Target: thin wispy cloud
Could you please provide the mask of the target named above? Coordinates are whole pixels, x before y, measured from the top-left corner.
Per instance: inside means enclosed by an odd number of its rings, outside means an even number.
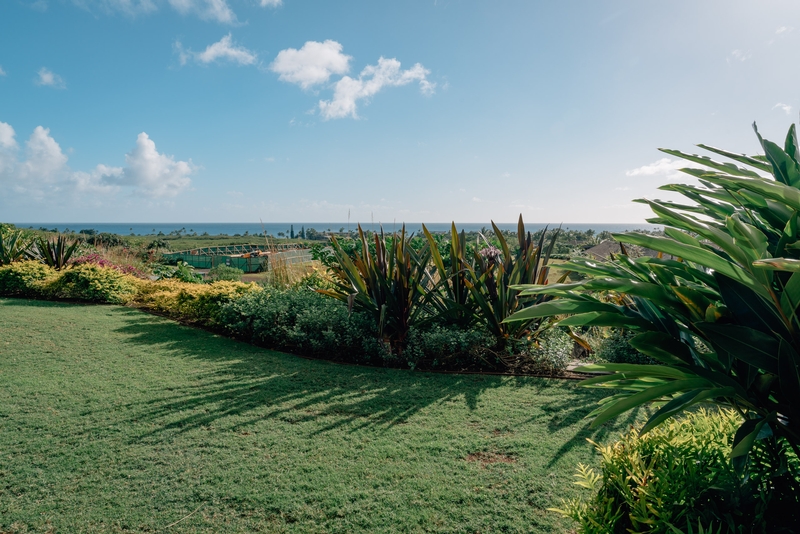
[[[290,48],[280,51],[270,66],[270,70],[280,75],[278,80],[296,84],[305,89],[327,82],[333,74],[341,75],[348,72],[351,57],[342,53],[343,45],[330,39],[323,42],[308,41],[299,49]]]
[[[782,26],[778,28],[777,28],[775,32],[776,35],[786,34],[791,33],[794,29],[793,27],[787,26]]]
[[[683,168],[703,168],[702,166],[689,161],[678,159],[662,158],[652,163],[625,172],[626,176],[633,177],[655,177],[661,179],[665,179],[674,180],[683,177],[687,177],[687,175],[679,171]]]
[[[257,60],[257,54],[242,46],[239,46],[234,43],[230,33],[219,41],[207,46],[205,50],[201,52],[194,52],[188,49],[184,49],[180,41],[175,41],[175,48],[178,54],[181,65],[184,65],[191,60],[201,64],[207,65],[212,63],[229,62],[243,66],[256,64]]]
[[[779,109],[785,112],[787,114],[785,115],[790,115],[792,111],[792,106],[778,102],[772,109]]]
[[[278,7],[282,5],[282,0],[260,0],[259,4],[260,4],[261,7]]]
[[[34,81],[35,84],[41,86],[54,87],[52,88],[63,89],[67,87],[62,77],[43,67],[38,72],[37,77]]]
[[[737,61],[742,62],[746,61],[752,57],[752,53],[748,51],[747,52],[737,49],[731,52],[727,59],[727,62],[730,63],[733,61]]]
[[[1,65],[0,67],[0,76],[6,76],[7,74],[2,67]]]

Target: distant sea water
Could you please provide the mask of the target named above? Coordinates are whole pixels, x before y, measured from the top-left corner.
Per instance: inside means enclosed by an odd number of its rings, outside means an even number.
[[[56,229],[61,232],[68,231],[78,231],[86,229],[122,235],[152,235],[161,232],[165,234],[179,230],[184,230],[189,233],[216,235],[255,234],[261,235],[266,231],[268,235],[276,236],[280,231],[288,235],[293,227],[295,234],[303,228],[307,229],[312,228],[319,232],[327,231],[356,230],[356,223],[330,222],[302,223],[211,223],[54,223],[15,223],[18,228],[45,228],[49,230]],[[659,226],[642,223],[631,223],[623,224],[563,223],[561,228],[580,231],[593,230],[598,233],[603,231],[616,232],[630,231],[639,229],[650,230],[660,229]],[[479,231],[483,228],[491,228],[491,223],[456,223],[458,230]],[[427,228],[433,232],[450,231],[450,223],[425,223]],[[526,230],[534,232],[545,227],[554,228],[559,224],[533,223],[526,223]],[[422,223],[405,223],[407,232],[422,233]],[[382,223],[385,232],[400,230],[402,223]],[[362,223],[363,229],[379,231],[382,225],[377,223]],[[496,224],[502,230],[516,231],[516,223]]]

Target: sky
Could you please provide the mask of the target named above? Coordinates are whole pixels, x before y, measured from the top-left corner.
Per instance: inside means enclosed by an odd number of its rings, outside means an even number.
[[[656,150],[661,147],[697,152],[697,142],[752,154],[761,150],[750,125],[755,121],[764,137],[780,142],[800,111],[798,53],[800,42],[800,3],[788,0],[469,1],[449,0],[360,1],[262,0],[1,0],[0,5],[0,222],[312,222],[325,221],[512,222],[521,214],[531,223],[642,223],[650,212],[632,199],[666,197],[657,187],[672,181],[689,182],[677,172],[679,161]]]

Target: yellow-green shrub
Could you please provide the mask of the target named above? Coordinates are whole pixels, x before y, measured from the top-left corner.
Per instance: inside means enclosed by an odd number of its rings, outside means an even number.
[[[227,281],[221,281],[210,284],[195,284],[172,280],[161,280],[141,284],[136,300],[142,307],[152,309],[172,316],[204,322],[208,324],[216,324],[219,311],[222,305],[249,293],[262,291],[261,287],[255,284]]]
[[[132,276],[121,273],[115,269],[102,267],[92,264],[83,264],[61,271],[56,279],[48,284],[48,292],[54,297],[119,304],[123,304],[132,301],[138,292],[140,285],[146,283]]]
[[[50,283],[58,277],[58,272],[52,268],[36,261],[22,261],[0,267],[0,295],[7,296],[42,297],[47,296],[47,289]]]

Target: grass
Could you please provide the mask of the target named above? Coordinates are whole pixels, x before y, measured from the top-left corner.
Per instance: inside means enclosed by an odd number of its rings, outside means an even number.
[[[0,532],[566,532],[570,525],[545,509],[574,492],[572,473],[577,462],[597,464],[586,439],[616,435],[629,420],[591,432],[584,417],[600,395],[576,388],[574,382],[531,378],[444,375],[338,365],[265,350],[123,307],[0,299]]]

